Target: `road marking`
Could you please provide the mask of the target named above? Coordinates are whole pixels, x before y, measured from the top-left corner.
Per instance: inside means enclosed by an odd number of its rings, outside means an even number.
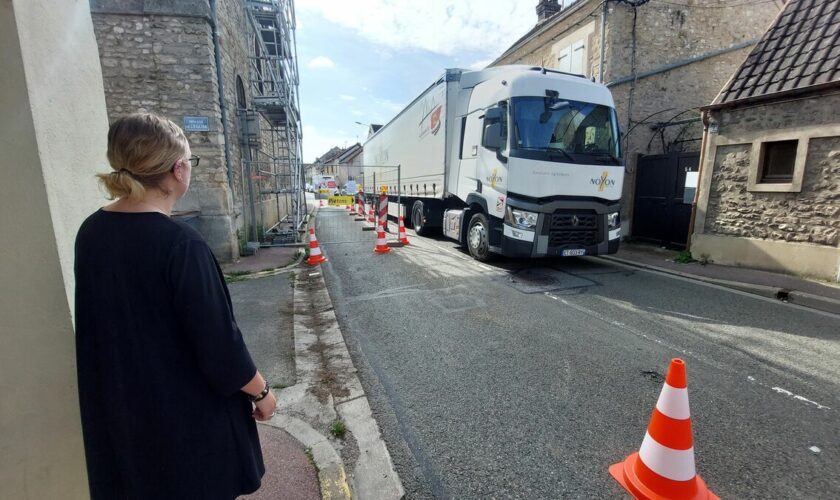
[[[780,387],[772,387],[771,389],[776,392],[803,402],[807,404],[813,405],[820,409],[830,410],[831,408],[820,404],[816,402],[795,394],[787,390]]]
[[[756,377],[747,376],[747,380],[752,383],[758,384],[760,386],[770,389],[778,394],[786,396],[809,405],[813,405],[816,409],[823,410],[831,410],[831,408],[811,400],[780,387],[776,386],[771,387],[764,383],[757,381]]]
[[[554,295],[550,292],[544,292],[545,295],[555,300],[559,301],[563,304],[585,314],[605,323],[618,327],[634,335],[652,341],[665,347],[680,353],[708,363],[709,361],[704,359],[700,356],[692,352],[669,343],[651,335],[642,332],[623,323],[605,318],[603,314],[587,308],[570,302],[560,297]]]
[[[603,264],[621,267],[629,270],[640,271],[708,287],[729,292],[735,294],[775,304],[783,304],[787,307],[795,308],[804,311],[828,317],[834,319],[840,319],[840,315],[825,311],[809,308],[801,305],[788,302],[783,302],[777,299],[766,297],[759,295],[692,278],[689,278],[655,270],[634,266],[594,256],[589,258],[595,260]]]

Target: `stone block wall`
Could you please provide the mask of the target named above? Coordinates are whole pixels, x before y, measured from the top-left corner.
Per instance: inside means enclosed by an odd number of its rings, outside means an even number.
[[[650,129],[651,124],[699,117],[699,107],[710,104],[751,50],[752,45],[703,59],[650,76],[614,85],[610,83],[633,75],[633,45],[635,36],[635,71],[637,75],[741,43],[759,39],[780,10],[772,2],[726,9],[724,0],[703,0],[686,7],[651,2],[637,8],[635,31],[633,25],[633,9],[625,4],[611,5],[608,15],[605,63],[605,80],[613,94],[622,131],[627,170],[624,186],[622,214],[623,226],[632,232],[633,203],[635,194],[635,175],[638,155],[662,154],[671,151],[699,151],[703,126],[698,122],[668,127],[661,132]]]
[[[143,10],[143,6],[100,0],[92,3],[92,17],[98,45],[109,120],[134,112],[152,112],[165,116],[183,127],[183,116],[208,116],[210,131],[186,133],[194,154],[201,156],[200,166],[193,171],[191,189],[178,204],[175,210],[197,210],[201,212],[199,227],[207,229],[201,232],[220,261],[229,261],[238,257],[239,249],[233,225],[232,200],[224,157],[224,143],[218,95],[211,26],[206,1],[176,2],[171,7],[173,15]]]
[[[747,190],[747,180],[751,158],[751,144],[736,144],[717,147],[714,151],[714,169],[712,175],[704,228],[706,234],[764,239],[790,242],[807,243],[832,247],[840,246],[840,134],[831,136],[810,138],[801,192],[793,193],[752,192]],[[775,133],[805,127],[826,130],[839,124],[836,111],[840,105],[840,95],[824,95],[733,110],[712,111],[710,120],[718,129],[718,135],[729,137],[745,134]]]

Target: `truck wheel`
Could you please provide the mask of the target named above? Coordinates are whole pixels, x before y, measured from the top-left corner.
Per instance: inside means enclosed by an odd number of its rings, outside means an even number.
[[[424,225],[424,205],[422,201],[418,200],[412,205],[411,218],[411,223],[416,233],[421,236],[429,236],[429,228]]]
[[[466,240],[466,245],[472,257],[479,261],[485,262],[492,259],[492,255],[489,249],[489,235],[490,227],[487,217],[482,213],[476,213],[471,217],[468,228]]]

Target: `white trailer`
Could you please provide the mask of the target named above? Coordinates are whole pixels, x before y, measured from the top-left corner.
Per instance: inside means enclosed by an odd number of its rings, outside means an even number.
[[[451,69],[370,138],[364,144],[364,166],[399,166],[399,170],[382,168],[374,181],[374,175],[365,175],[364,193],[386,192],[392,205],[389,214],[406,213],[406,223],[421,235],[442,228],[444,234],[466,245],[474,259],[486,260],[494,254],[529,257],[595,255],[617,252],[620,233],[619,213],[624,173],[619,144],[619,130],[612,96],[606,87],[582,77],[531,66],[500,66],[478,71]]]

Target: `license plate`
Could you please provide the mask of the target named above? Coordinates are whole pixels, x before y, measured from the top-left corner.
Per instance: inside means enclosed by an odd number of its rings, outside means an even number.
[[[583,256],[587,253],[585,249],[568,249],[566,250],[562,250],[561,252],[561,256]]]

